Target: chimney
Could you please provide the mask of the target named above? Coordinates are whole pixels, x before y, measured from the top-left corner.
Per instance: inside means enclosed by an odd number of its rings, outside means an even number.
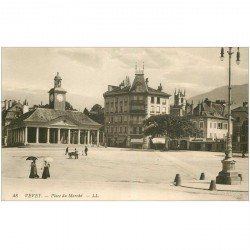
[[[162,87],[161,82],[160,85],[159,85],[157,90],[160,91],[162,91],[163,88]]]
[[[148,87],[148,78],[146,78],[145,82]]]
[[[194,106],[193,101],[192,99],[192,104],[191,102],[190,107],[191,115],[193,115]]]
[[[248,102],[243,102],[243,107],[249,108],[248,107]]]
[[[12,100],[9,100],[8,103],[8,108],[11,108],[13,103]]]
[[[5,100],[4,102],[4,106],[5,110],[7,110],[9,106],[8,105],[8,100]]]
[[[29,112],[29,108],[27,100],[25,99],[23,106],[23,114],[25,114],[25,113]]]
[[[207,98],[203,101],[210,107],[212,107],[212,101]]]
[[[202,103],[199,103],[198,106],[198,115],[201,115],[202,111]]]

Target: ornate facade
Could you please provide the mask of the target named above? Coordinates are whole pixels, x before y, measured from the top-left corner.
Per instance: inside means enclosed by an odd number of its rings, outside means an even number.
[[[144,148],[148,148],[149,140],[143,136],[143,120],[152,115],[169,114],[170,110],[169,105],[169,99],[170,95],[164,92],[160,83],[158,89],[154,89],[149,86],[148,78],[144,79],[144,67],[142,71],[136,67],[135,77],[132,85],[123,82],[118,86],[108,86],[108,91],[104,93],[105,105],[105,126],[106,142],[108,146],[131,147]]]

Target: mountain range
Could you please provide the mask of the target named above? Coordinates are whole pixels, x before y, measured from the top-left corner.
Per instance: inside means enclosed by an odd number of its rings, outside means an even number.
[[[48,95],[47,91],[41,89],[37,89],[33,90],[24,88],[23,89],[19,89],[8,91],[2,91],[2,100],[6,99],[19,100],[22,102],[26,99],[31,107],[35,104],[42,104],[40,103],[47,104],[48,102]],[[67,101],[70,102],[73,107],[81,111],[83,111],[85,107],[90,108],[97,103],[103,106],[103,101],[104,101],[102,96],[90,96],[85,93],[80,94],[82,95],[69,93],[67,95]],[[193,101],[195,105],[199,102],[207,98],[213,101],[218,100],[223,100],[227,101],[228,97],[228,86],[222,86],[205,93],[198,95],[192,97],[188,99],[189,102]],[[248,101],[248,84],[241,85],[232,85],[232,97],[233,107],[236,107],[242,105],[243,101]],[[173,99],[173,95],[171,98]]]
[[[192,97],[188,99],[189,102],[193,101],[195,105],[199,103],[198,102],[203,100],[206,98],[210,99],[211,101],[222,100],[228,101],[228,86],[223,86],[214,89],[208,92],[198,95]],[[231,96],[232,102],[232,108],[240,106],[244,101],[248,101],[249,96],[248,92],[249,90],[249,86],[248,84],[245,84],[241,85],[232,85],[232,92]]]

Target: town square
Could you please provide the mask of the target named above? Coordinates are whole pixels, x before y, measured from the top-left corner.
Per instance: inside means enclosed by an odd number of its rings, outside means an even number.
[[[101,48],[50,49],[40,48],[5,48],[2,53],[7,62],[16,64],[15,80],[9,67],[4,68],[4,98],[2,105],[2,200],[9,200],[233,200],[248,200],[248,101],[247,82],[248,72],[245,68],[247,48],[223,48],[153,48],[147,49],[111,48],[107,49]],[[205,77],[201,74],[197,84],[202,90],[193,87],[191,81],[198,81],[190,73],[190,83],[185,83],[175,64],[166,62],[165,57],[175,58],[178,55],[188,54],[205,68],[210,66],[214,59],[218,61],[216,77],[226,83],[208,88],[207,84],[203,84]],[[21,88],[15,94],[15,84],[11,87],[7,84],[10,80],[16,82],[29,81],[29,76],[37,77],[37,66],[33,65],[28,69],[23,66],[22,61],[32,62],[43,52],[60,60],[52,63],[51,68],[69,64],[69,68],[62,72],[54,72],[48,67],[46,74],[47,82],[39,78],[37,85],[30,81],[30,88]],[[98,60],[93,62],[94,71],[85,70],[91,62],[86,55],[99,57],[105,67],[118,67],[112,74],[101,68],[104,77],[99,79],[97,89],[93,80]],[[125,69],[120,58],[127,57],[128,53],[139,58],[149,57],[146,62],[129,60]],[[155,55],[162,60],[164,67],[159,64],[156,68],[151,63]],[[71,66],[75,67],[75,56],[80,54],[80,61],[76,56],[79,70],[72,71]],[[119,55],[116,64],[109,57],[115,57]],[[115,77],[120,78],[119,82],[109,82]],[[85,95],[91,92],[91,102]],[[45,58],[39,63],[45,67]],[[182,65],[182,58],[178,57],[178,63]],[[38,85],[46,85],[41,89],[37,89]],[[78,79],[77,84],[69,78]],[[229,66],[224,65],[224,61],[229,61]],[[194,64],[190,71],[197,69]],[[242,77],[235,77],[237,72]],[[206,69],[204,74],[209,77]],[[198,53],[200,57],[193,56]],[[174,82],[179,78],[179,83]]]
[[[58,148],[50,147],[38,148],[3,148],[2,171],[2,183],[3,199],[18,200],[123,200],[237,200],[248,200],[248,177],[247,158],[241,158],[240,154],[236,155],[237,165],[237,170],[242,173],[243,179],[240,185],[217,185],[217,191],[209,191],[210,180],[215,178],[220,167],[220,161],[224,154],[220,152],[200,152],[198,153],[190,151],[172,151],[166,152],[143,150],[96,147],[90,148],[88,156],[84,156],[79,148],[80,154],[78,159],[69,159],[65,155],[65,149],[62,147]],[[43,162],[39,158],[50,157],[54,158],[50,172],[51,178],[46,180],[40,179],[30,179],[26,177],[29,175],[30,166],[29,162],[25,161],[28,155],[36,155],[38,159],[37,163],[38,173],[40,175]],[[173,182],[176,174],[180,174],[182,181],[182,186],[175,186]],[[205,173],[205,180],[199,180],[201,173]],[[16,193],[19,197],[14,197]],[[27,196],[33,194],[37,196]]]

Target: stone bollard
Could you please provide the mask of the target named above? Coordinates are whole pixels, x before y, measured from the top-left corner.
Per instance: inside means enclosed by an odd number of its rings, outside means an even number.
[[[203,173],[201,173],[200,178],[200,180],[205,180],[205,174]]]
[[[177,177],[178,179],[180,175],[178,174],[176,174],[174,181],[175,184],[177,180]]]
[[[211,181],[210,185],[209,190],[212,191],[216,190],[216,185],[215,180],[211,180]]]
[[[179,174],[176,174],[175,180],[175,184],[176,186],[180,186],[181,184],[181,178]]]
[[[240,181],[243,181],[242,174],[238,174],[239,178],[240,176]]]

